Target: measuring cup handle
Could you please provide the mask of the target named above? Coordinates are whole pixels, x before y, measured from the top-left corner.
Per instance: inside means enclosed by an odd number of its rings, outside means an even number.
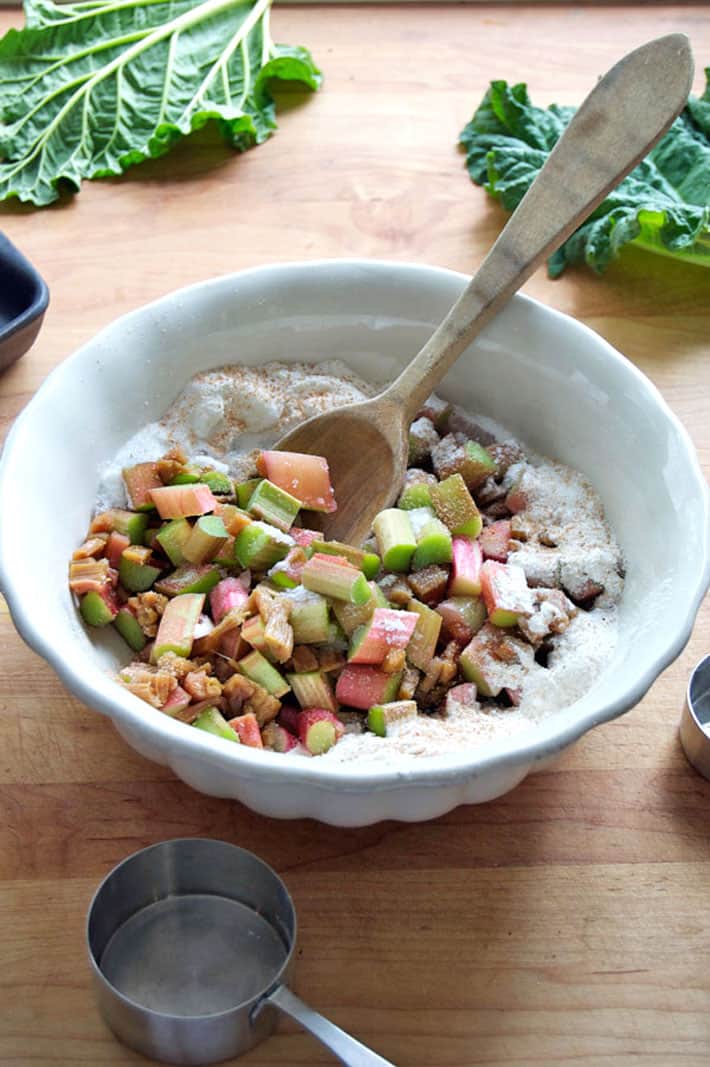
[[[271,1003],[300,1024],[334,1053],[346,1067],[396,1067],[391,1062],[381,1057],[321,1015],[313,1010],[282,984],[265,998],[265,1002]]]

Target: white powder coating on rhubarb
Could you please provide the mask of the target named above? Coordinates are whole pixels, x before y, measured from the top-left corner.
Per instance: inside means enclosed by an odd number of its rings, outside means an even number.
[[[311,417],[341,405],[359,401],[375,394],[378,387],[359,378],[341,361],[333,360],[316,364],[271,362],[258,366],[228,366],[196,375],[161,419],[144,427],[125,444],[111,462],[99,471],[97,509],[126,506],[126,497],[121,474],[122,469],[136,463],[157,459],[172,447],[181,446],[193,462],[227,471],[238,481],[252,476],[258,451],[272,446],[281,435]]]

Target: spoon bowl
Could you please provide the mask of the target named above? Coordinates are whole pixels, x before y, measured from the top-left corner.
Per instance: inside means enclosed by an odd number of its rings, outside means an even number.
[[[425,400],[475,337],[546,258],[560,246],[661,138],[685,105],[692,82],[693,58],[686,35],[672,34],[654,40],[626,55],[598,82],[571,120],[533,183],[464,292],[418,354],[387,389],[375,398],[314,417],[279,440],[277,449],[321,455],[328,460],[339,510],[321,521],[326,536],[347,542],[359,542],[366,536],[378,511],[392,503],[401,487],[408,462],[407,427]]]

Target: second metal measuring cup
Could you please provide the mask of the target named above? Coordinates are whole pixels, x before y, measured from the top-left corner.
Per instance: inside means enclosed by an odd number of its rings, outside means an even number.
[[[110,1028],[122,1041],[145,1055],[176,1064],[207,1064],[239,1055],[270,1034],[275,1027],[279,1009],[303,1025],[349,1067],[394,1067],[303,1003],[285,984],[292,972],[297,920],[290,894],[277,874],[254,854],[222,841],[185,838],[163,842],[135,853],[112,870],[99,887],[89,908],[87,931],[89,954],[100,1011]]]

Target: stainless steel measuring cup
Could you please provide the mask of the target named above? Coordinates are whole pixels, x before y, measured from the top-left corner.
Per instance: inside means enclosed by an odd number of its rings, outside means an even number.
[[[690,763],[706,778],[710,780],[710,655],[706,655],[697,665],[691,674],[687,689],[679,730],[681,744]]]
[[[268,1036],[276,1025],[279,1009],[305,1027],[349,1067],[394,1067],[303,1003],[286,985],[293,971],[297,916],[285,884],[268,865],[246,850],[218,840],[185,838],[162,842],[131,855],[111,871],[96,891],[88,912],[87,943],[99,1008],[106,1023],[123,1042],[145,1055],[176,1064],[204,1065],[237,1056]]]

